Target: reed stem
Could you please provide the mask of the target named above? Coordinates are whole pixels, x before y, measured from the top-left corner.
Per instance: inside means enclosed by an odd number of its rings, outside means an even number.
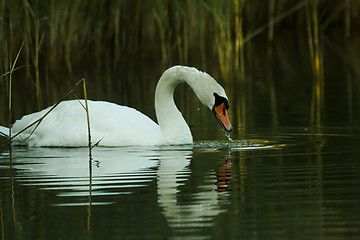
[[[41,42],[41,40],[39,40],[39,30],[40,20],[36,19],[38,20],[35,20],[36,35],[35,36],[35,55],[34,60],[36,83],[36,90],[37,104],[39,110],[42,106],[42,99],[40,85],[39,66],[39,53]]]
[[[323,110],[324,94],[324,84],[323,63],[322,54],[321,54],[319,38],[318,8],[318,0],[315,0],[308,4],[310,4],[311,13],[309,13],[308,6],[306,8],[306,20],[308,33],[308,37],[309,49],[312,66],[313,73],[314,77],[313,86],[313,91],[311,105],[311,121],[315,126],[319,127],[321,126]]]
[[[9,53],[10,59],[9,64],[10,62],[10,67],[9,84],[8,103],[8,119],[9,133],[10,138],[12,134],[11,130],[12,118],[12,74],[13,66],[11,66],[12,62],[12,46],[13,40],[12,35],[12,24],[11,11],[12,1],[10,0],[10,17],[9,21],[10,31],[10,49]]]
[[[350,14],[351,6],[351,0],[346,0],[345,3],[345,39],[346,39],[350,38],[351,26],[351,18]]]
[[[84,96],[85,102],[85,109],[87,117],[88,136],[88,140],[89,156],[90,160],[88,161],[91,161],[92,157],[90,156],[92,156],[91,152],[92,148],[91,139],[91,134],[90,123],[89,110],[88,106],[87,97],[86,84],[85,79],[82,79],[83,85]]]
[[[9,103],[8,107],[9,115],[9,137],[11,138],[12,133],[11,129],[12,119],[12,77],[15,67],[15,66],[17,62],[23,47],[24,43],[25,42],[23,42],[20,48],[14,61],[11,65],[9,76],[9,95],[8,93],[9,99]]]
[[[269,5],[269,22],[268,37],[268,41],[271,42],[273,41],[274,29],[274,20],[275,4],[275,0],[270,0]]]

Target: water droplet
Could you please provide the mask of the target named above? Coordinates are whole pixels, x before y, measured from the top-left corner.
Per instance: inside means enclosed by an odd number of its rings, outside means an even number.
[[[224,131],[225,135],[228,139],[230,142],[234,142],[232,138],[231,137],[231,136],[230,132]]]

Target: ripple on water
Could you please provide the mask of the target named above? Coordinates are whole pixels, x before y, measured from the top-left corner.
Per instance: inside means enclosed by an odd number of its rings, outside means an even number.
[[[261,139],[249,139],[245,140],[241,140],[223,141],[205,141],[194,143],[194,148],[205,150],[223,149],[226,148],[230,150],[236,150],[240,151],[251,150],[272,149],[277,149],[285,147],[287,145],[284,143],[280,143],[276,141],[273,141]]]
[[[99,148],[94,153],[94,157],[98,160],[98,164],[93,164],[90,174],[86,149],[50,149],[38,148],[32,149],[22,148],[14,150],[13,166],[16,170],[15,180],[25,186],[35,186],[42,190],[53,192],[55,196],[63,198],[56,201],[55,205],[68,206],[73,206],[81,204],[89,204],[88,197],[92,196],[92,204],[113,204],[114,195],[129,195],[141,187],[146,186],[157,177],[160,183],[163,175],[176,176],[176,182],[183,179],[187,179],[189,172],[188,166],[192,157],[192,150],[209,151],[216,151],[226,149],[233,151],[242,151],[264,149],[271,149],[283,147],[279,142],[261,139],[246,139],[248,140],[218,141],[209,141],[197,142],[191,145],[157,147],[148,149],[130,148]],[[173,184],[171,189],[162,188],[161,194],[165,194],[167,190],[171,193],[175,190]],[[7,154],[2,154],[2,158],[7,158]]]
[[[55,197],[52,205],[59,206],[71,206],[86,205],[90,204],[89,197],[91,197],[91,204],[112,204],[114,201],[114,196],[128,195],[138,191],[137,189],[147,186],[157,176],[154,167],[158,166],[157,154],[154,150],[134,151],[128,149],[98,148],[94,153],[95,160],[90,167],[86,148],[73,149],[55,148],[14,148],[12,164],[11,168],[16,170],[15,171],[12,179],[21,185],[35,187],[40,190],[50,192]],[[8,164],[1,164],[5,168],[9,168]],[[2,155],[0,158],[7,158],[10,156]]]

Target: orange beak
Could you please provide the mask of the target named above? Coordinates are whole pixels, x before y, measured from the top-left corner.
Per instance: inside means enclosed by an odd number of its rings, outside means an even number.
[[[224,130],[224,131],[231,132],[232,128],[230,121],[228,117],[227,109],[225,108],[225,104],[223,103],[213,108],[213,112],[214,112],[217,119],[219,123]]]

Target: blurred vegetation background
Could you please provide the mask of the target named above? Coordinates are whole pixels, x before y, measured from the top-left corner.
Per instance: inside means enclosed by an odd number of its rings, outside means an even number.
[[[103,99],[136,106],[142,105],[130,97],[135,94],[143,104],[153,105],[141,99],[148,91],[153,94],[156,83],[162,71],[168,67],[176,64],[191,65],[208,72],[224,84],[246,83],[251,80],[265,61],[270,68],[274,58],[284,58],[284,65],[289,64],[286,47],[291,44],[300,49],[297,53],[308,59],[307,63],[313,74],[313,95],[310,103],[312,120],[315,124],[320,121],[324,80],[323,52],[324,44],[342,57],[350,70],[358,72],[359,57],[351,53],[359,52],[360,0],[336,0],[332,1],[320,0],[230,0],[226,1],[212,0],[110,0],[103,1],[93,0],[84,1],[72,0],[0,0],[0,102],[0,123],[5,124],[8,120],[9,93],[12,92],[14,109],[21,109],[18,115],[11,110],[14,119],[19,118],[21,114],[31,112],[53,103],[73,84],[84,76],[89,83],[89,97],[93,99]],[[273,87],[276,80],[270,78],[267,88],[271,105],[276,108],[276,92]],[[10,72],[18,53],[20,53],[12,74]],[[245,97],[249,90],[245,87],[242,93]],[[237,118],[242,119],[240,111]]]

